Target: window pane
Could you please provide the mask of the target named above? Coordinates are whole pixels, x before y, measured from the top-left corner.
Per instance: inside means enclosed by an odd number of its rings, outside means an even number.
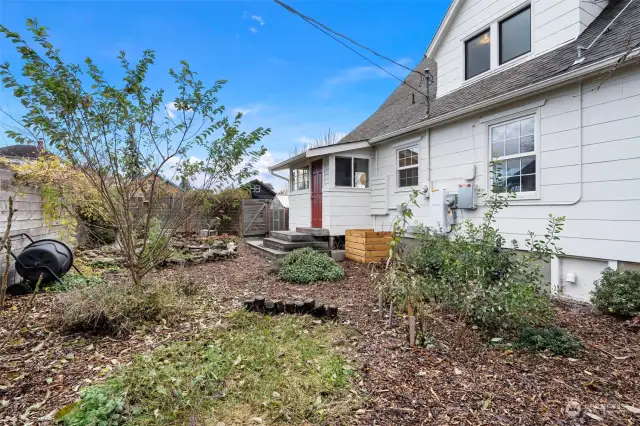
[[[519,137],[520,135],[519,131],[520,129],[520,122],[514,122],[506,125],[506,139],[510,139]]]
[[[405,149],[398,152],[398,156],[399,160],[398,165],[400,167],[406,167],[418,164],[418,152],[411,149]]]
[[[367,159],[354,158],[354,187],[359,188],[368,188],[368,178],[369,160]]]
[[[512,155],[520,153],[519,146],[519,139],[517,138],[515,139],[510,139],[505,142],[505,154],[503,155]]]
[[[505,143],[503,142],[498,142],[493,144],[492,153],[492,158],[496,158],[501,157],[505,155]]]
[[[506,161],[506,176],[509,177],[517,175],[521,174],[520,173],[520,160],[518,159],[513,159],[515,160],[510,160]]]
[[[503,141],[505,138],[505,126],[497,126],[492,128],[492,141]]]
[[[535,191],[535,182],[536,178],[535,174],[533,175],[525,175],[521,177],[522,183],[522,191]]]
[[[341,186],[352,187],[352,173],[351,166],[352,158],[336,157],[335,160],[335,186]]]
[[[487,31],[466,42],[465,47],[465,70],[466,80],[480,74],[490,69],[490,31]]]
[[[500,65],[517,57],[527,53],[531,50],[531,19],[530,8],[527,8],[517,14],[510,17],[500,23]]]
[[[534,174],[536,171],[536,166],[535,157],[526,157],[521,159],[522,163],[520,174]]]
[[[418,167],[406,169],[399,171],[399,187],[418,186]]]
[[[520,122],[520,135],[533,135],[534,133],[534,117],[530,117],[521,121]]]
[[[520,192],[520,176],[514,176],[516,177],[511,177],[507,178],[507,189],[512,192]]]
[[[520,142],[520,152],[523,153],[528,152],[532,152],[534,149],[534,136],[532,135],[529,135],[521,137]]]

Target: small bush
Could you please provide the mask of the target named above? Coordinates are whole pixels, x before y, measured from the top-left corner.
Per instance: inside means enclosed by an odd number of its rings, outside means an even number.
[[[640,272],[636,271],[616,271],[608,268],[603,271],[601,279],[596,281],[591,300],[598,310],[607,313],[625,316],[633,316],[640,315]]]
[[[542,328],[526,327],[521,331],[519,339],[515,343],[515,347],[535,352],[539,352],[547,350],[556,355],[574,357],[580,354],[584,350],[583,345],[580,340],[564,328],[554,327]]]
[[[54,309],[54,321],[64,329],[78,331],[90,331],[99,330],[117,334],[127,333],[148,322],[157,322],[163,320],[169,322],[174,321],[181,317],[189,307],[188,300],[178,286],[172,283],[152,283],[138,293],[130,282],[102,282],[92,286],[81,286],[58,296]]]
[[[280,267],[279,276],[283,281],[302,284],[306,284],[321,281],[335,281],[344,277],[344,272],[340,266],[332,259],[326,255],[317,252],[310,248],[304,248],[295,250],[284,258]]]

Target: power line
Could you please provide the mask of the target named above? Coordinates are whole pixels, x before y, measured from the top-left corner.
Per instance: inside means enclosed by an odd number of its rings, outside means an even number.
[[[336,35],[345,39],[359,47],[368,51],[381,58],[391,62],[396,65],[418,74],[422,79],[428,79],[429,77],[420,72],[407,67],[385,56],[380,54],[369,48],[338,32],[335,31],[318,21],[299,12],[290,6],[279,0],[272,0],[293,14],[297,15],[306,22],[333,39],[365,60],[410,88],[426,97],[428,104],[429,102],[429,95],[414,87],[387,70],[359,52],[341,40],[336,37]]]

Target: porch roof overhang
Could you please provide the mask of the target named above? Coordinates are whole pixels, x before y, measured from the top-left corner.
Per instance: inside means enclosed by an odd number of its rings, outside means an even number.
[[[268,168],[269,172],[286,169],[290,166],[303,160],[308,158],[312,158],[325,155],[369,147],[370,145],[368,141],[353,141],[308,149],[306,152],[294,156]]]

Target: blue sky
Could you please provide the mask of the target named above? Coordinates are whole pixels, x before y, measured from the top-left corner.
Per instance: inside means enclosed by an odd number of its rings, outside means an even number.
[[[283,187],[283,181],[268,175],[265,166],[285,159],[294,146],[312,140],[330,128],[337,133],[347,133],[369,116],[399,83],[308,24],[271,1],[33,1],[0,1],[0,21],[12,30],[24,33],[26,17],[34,17],[50,29],[52,40],[67,61],[79,63],[88,55],[104,69],[107,76],[118,76],[117,54],[122,48],[132,58],[137,58],[142,50],[149,48],[156,51],[157,61],[148,82],[152,88],[165,88],[169,99],[173,82],[166,71],[184,58],[205,82],[211,84],[219,78],[229,81],[219,98],[229,111],[242,110],[245,114],[243,121],[245,129],[261,126],[272,128],[272,134],[263,140],[270,153],[260,161],[261,178]],[[365,0],[343,1],[286,1],[293,7],[389,57],[411,66],[419,62],[448,7],[449,0]],[[19,60],[10,44],[3,40],[0,44],[0,60],[19,65]],[[371,58],[403,79],[407,72],[377,58]],[[17,112],[15,104],[7,94],[1,94],[0,105]]]

